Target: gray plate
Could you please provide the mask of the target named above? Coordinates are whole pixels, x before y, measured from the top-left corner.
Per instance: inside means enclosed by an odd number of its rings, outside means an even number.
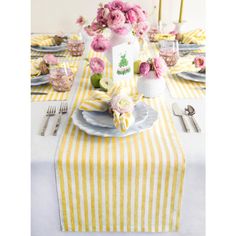
[[[201,73],[193,72],[183,72],[175,74],[180,78],[187,80],[196,82],[200,82],[204,83],[206,82],[206,78],[205,74]]]
[[[42,75],[35,77],[31,79],[31,86],[38,86],[43,85],[49,83],[48,75]]]
[[[88,134],[96,136],[107,137],[124,137],[137,133],[141,132],[147,129],[150,129],[154,124],[158,117],[158,113],[152,108],[149,106],[147,106],[148,112],[148,116],[144,121],[137,124],[132,125],[125,133],[123,133],[116,129],[94,126],[90,124],[83,118],[82,111],[78,109],[76,109],[72,116],[72,118],[74,125],[78,127],[80,129]]]
[[[40,52],[58,52],[65,51],[67,49],[67,45],[64,43],[58,46],[45,46],[41,47],[35,46],[31,46],[31,48],[33,51]]]
[[[190,44],[179,44],[179,51],[192,51],[200,49],[204,47],[204,45]]]

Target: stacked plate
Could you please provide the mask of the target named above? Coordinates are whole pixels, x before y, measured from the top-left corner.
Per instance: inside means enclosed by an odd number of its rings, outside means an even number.
[[[182,73],[177,73],[177,76],[182,79],[191,81],[205,83],[206,81],[206,75],[204,73],[194,72],[180,72]]]
[[[157,120],[158,116],[157,112],[154,109],[142,102],[139,102],[135,107],[133,114],[134,118],[133,124],[130,127],[125,133],[123,133],[114,127],[113,123],[113,119],[112,115],[107,112],[93,112],[83,111],[79,109],[76,109],[72,116],[73,123],[82,130],[88,134],[97,136],[108,137],[123,137],[131,135],[136,133],[141,132],[152,127],[155,121]]]
[[[48,75],[39,75],[41,76],[37,76],[33,78],[31,78],[31,86],[38,86],[43,85],[49,83]]]
[[[53,52],[58,52],[65,51],[67,47],[67,44],[65,43],[60,44],[62,45],[48,46],[31,46],[31,48],[33,51],[40,52],[46,52],[44,53]]]
[[[193,51],[198,50],[204,47],[204,45],[192,44],[179,44],[179,51]]]

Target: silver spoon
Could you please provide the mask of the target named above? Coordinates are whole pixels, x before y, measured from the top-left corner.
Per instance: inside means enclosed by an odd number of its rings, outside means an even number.
[[[197,132],[201,132],[201,130],[195,118],[194,119],[195,110],[191,105],[187,105],[187,108],[185,108],[185,113],[189,116],[190,116]]]

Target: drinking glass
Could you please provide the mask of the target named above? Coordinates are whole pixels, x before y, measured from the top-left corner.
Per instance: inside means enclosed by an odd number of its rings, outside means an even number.
[[[71,69],[67,63],[62,63],[62,64],[58,66],[54,66],[50,67],[49,80],[50,83],[55,91],[62,92],[68,91],[71,89],[74,79],[74,75]]]
[[[159,42],[160,53],[159,51],[160,56],[164,59],[168,67],[174,66],[177,62],[179,58],[179,50],[178,41],[176,40],[163,40]]]

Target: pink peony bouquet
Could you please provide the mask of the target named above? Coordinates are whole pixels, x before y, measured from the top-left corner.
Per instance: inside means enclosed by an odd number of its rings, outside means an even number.
[[[114,0],[106,4],[100,4],[97,10],[97,14],[95,18],[91,24],[84,27],[85,30],[89,36],[98,36],[101,38],[95,38],[92,47],[95,51],[99,52],[103,51],[103,52],[107,49],[105,39],[100,37],[104,29],[108,28],[112,31],[120,35],[125,35],[132,30],[137,37],[142,38],[148,30],[147,17],[147,13],[143,10],[141,6],[132,4],[127,2],[123,2],[122,0]],[[83,18],[78,18],[77,22],[80,26],[82,21],[84,23]]]
[[[142,62],[140,65],[139,70],[140,75],[144,76],[145,78],[149,73],[150,71],[154,71],[155,73],[155,77],[156,79],[160,79],[166,71],[167,70],[167,66],[164,60],[160,57],[155,57],[157,58],[150,59],[146,62]]]

